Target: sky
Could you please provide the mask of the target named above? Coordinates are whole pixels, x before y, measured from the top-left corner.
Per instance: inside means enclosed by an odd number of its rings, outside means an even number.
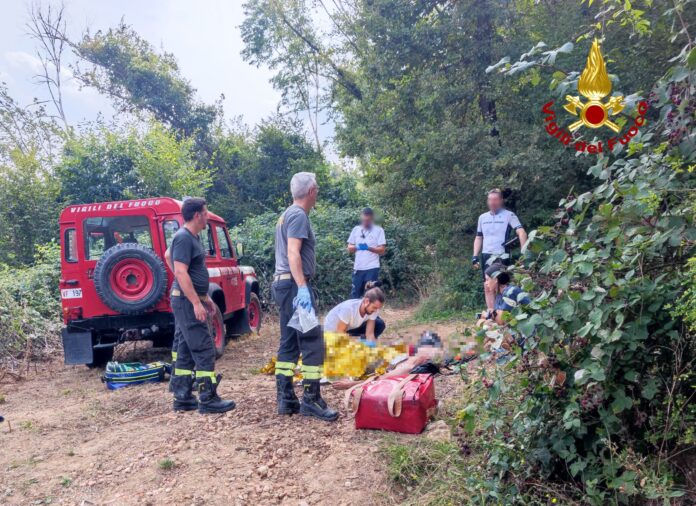
[[[228,119],[241,115],[245,123],[252,126],[275,113],[281,94],[273,88],[269,81],[272,74],[268,69],[255,67],[244,62],[240,54],[243,47],[239,26],[243,20],[242,0],[64,0],[69,37],[76,40],[88,27],[91,32],[116,26],[122,18],[155,47],[174,54],[179,64],[181,74],[196,88],[198,100],[211,104],[224,94],[223,108]],[[28,11],[31,4],[28,0],[0,0],[0,81],[6,82],[11,95],[21,104],[26,105],[35,97],[46,98],[45,90],[36,84],[35,77],[40,68],[35,49],[35,43],[27,34]],[[91,89],[79,87],[66,69],[64,76],[67,80],[63,89],[66,113],[71,124],[94,120],[101,113],[106,119],[111,118],[114,113],[109,100]],[[43,5],[58,5],[57,1],[43,0]]]

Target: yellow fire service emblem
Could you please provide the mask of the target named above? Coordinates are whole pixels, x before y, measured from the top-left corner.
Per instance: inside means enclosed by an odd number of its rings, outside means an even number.
[[[596,129],[605,126],[618,133],[621,127],[608,118],[624,110],[624,96],[611,96],[607,103],[602,102],[602,99],[611,93],[612,85],[607,72],[605,62],[601,52],[598,40],[595,38],[587,58],[587,62],[578,82],[578,92],[589,100],[584,104],[578,96],[567,95],[564,109],[575,116],[579,115],[580,119],[569,125],[568,129],[573,132],[583,126]]]

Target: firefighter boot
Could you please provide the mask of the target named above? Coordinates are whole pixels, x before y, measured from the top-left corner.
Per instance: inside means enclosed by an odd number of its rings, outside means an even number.
[[[217,413],[223,413],[234,409],[236,405],[234,401],[221,399],[217,394],[217,388],[222,377],[220,374],[214,378],[210,376],[199,377],[195,380],[198,382],[199,394],[198,410],[200,414]]]
[[[319,380],[303,380],[304,390],[304,394],[300,409],[300,414],[307,416],[312,416],[325,421],[335,421],[338,417],[338,412],[329,408],[321,396],[320,391],[320,384]]]
[[[300,402],[295,393],[293,383],[293,376],[276,375],[277,395],[278,414],[285,415],[292,415],[300,412]]]
[[[174,395],[173,407],[174,411],[190,411],[198,408],[198,402],[196,398],[192,393],[193,379],[190,373],[185,375],[172,375],[170,378],[170,389]]]

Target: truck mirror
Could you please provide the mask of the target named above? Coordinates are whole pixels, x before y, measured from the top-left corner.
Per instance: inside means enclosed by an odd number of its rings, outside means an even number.
[[[237,242],[235,246],[237,257],[239,258],[243,257],[244,253],[244,250],[243,245],[241,242]]]

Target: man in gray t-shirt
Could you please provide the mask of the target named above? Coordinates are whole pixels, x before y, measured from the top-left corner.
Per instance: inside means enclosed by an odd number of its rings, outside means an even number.
[[[291,272],[288,257],[288,238],[301,239],[300,255],[302,264],[302,270],[305,278],[311,278],[315,276],[316,272],[315,243],[315,237],[309,219],[307,212],[299,205],[293,204],[283,213],[277,223],[275,235],[275,253],[276,261],[275,274],[277,275]]]
[[[316,272],[315,247],[315,238],[308,216],[317,199],[318,188],[314,173],[301,172],[294,175],[291,181],[293,203],[281,216],[276,224],[275,243],[276,269],[272,286],[272,295],[280,314],[280,341],[275,369],[277,392],[278,413],[291,415],[295,413],[318,418],[325,421],[335,421],[339,414],[327,406],[320,394],[320,383],[324,359],[324,345],[323,334],[319,325],[305,334],[287,325],[298,307],[310,312],[316,305],[310,284]],[[303,398],[301,404],[296,395],[293,384],[294,370],[302,354]]]

